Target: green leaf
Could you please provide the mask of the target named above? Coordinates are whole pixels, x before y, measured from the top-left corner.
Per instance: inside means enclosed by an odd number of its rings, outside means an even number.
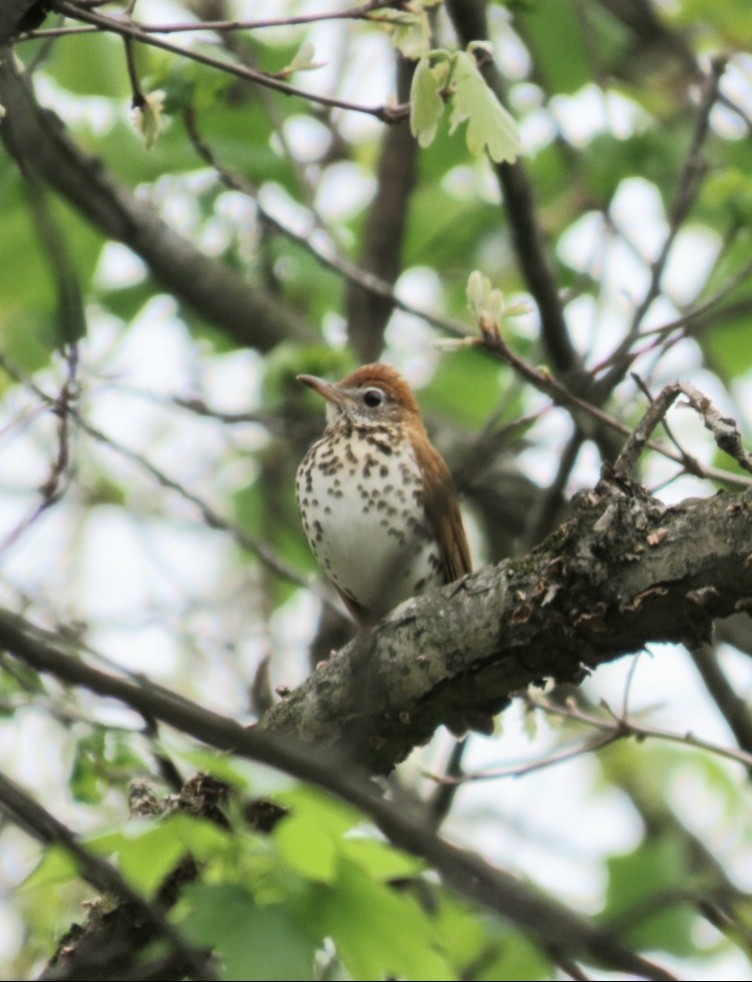
[[[439,93],[443,83],[431,68],[427,57],[422,57],[418,63],[413,75],[410,96],[410,125],[412,133],[422,148],[429,146],[435,138],[439,121],[444,111],[444,103]]]
[[[131,821],[116,832],[102,833],[89,838],[86,844],[95,853],[106,858],[116,859],[119,870],[127,881],[137,890],[148,898],[154,896],[166,878],[176,867],[187,851],[181,838],[176,833],[177,824],[168,819],[160,820],[148,820],[140,819]]]
[[[211,948],[223,964],[222,978],[230,982],[237,980],[307,980],[313,978],[315,940],[311,934],[288,909],[279,905],[259,906],[242,886],[222,884],[213,885],[195,884],[185,889],[181,906],[184,916],[181,928],[193,943]]]
[[[331,882],[335,877],[338,849],[338,843],[330,833],[311,820],[310,816],[301,816],[293,814],[285,817],[275,826],[273,834],[281,856],[299,873],[305,878],[323,882]]]
[[[166,879],[188,855],[198,863],[207,866],[215,861],[219,862],[229,853],[235,854],[237,847],[231,833],[212,822],[182,813],[157,819],[134,819],[115,831],[99,833],[88,838],[85,844],[98,855],[116,860],[119,870],[132,886],[147,897],[153,897]]]
[[[308,786],[302,785],[275,796],[275,803],[288,810],[288,815],[275,826],[272,835],[283,857],[299,873],[306,878],[323,882],[330,882],[334,879],[337,860],[344,835],[362,820],[360,815],[353,809]]]
[[[46,849],[39,863],[32,872],[23,882],[21,889],[27,891],[49,886],[67,883],[79,876],[79,868],[77,860],[62,846],[52,845]]]
[[[341,853],[350,861],[356,864],[370,876],[383,881],[415,877],[425,870],[425,863],[416,857],[403,852],[379,839],[364,835],[350,835],[341,841]]]
[[[413,59],[421,57],[428,52],[430,46],[431,30],[430,23],[425,10],[419,9],[401,11],[388,9],[373,11],[367,15],[369,20],[381,24],[392,36],[393,43],[405,57]]]
[[[362,816],[353,808],[311,786],[300,785],[295,788],[281,793],[275,797],[277,803],[299,816],[305,816],[330,832],[333,836],[340,837],[362,822]]]
[[[697,950],[692,937],[696,916],[689,900],[681,901],[671,894],[685,894],[698,884],[692,883],[681,843],[676,839],[663,838],[657,841],[645,841],[629,854],[613,857],[608,860],[609,881],[606,907],[600,919],[608,924],[616,919],[621,934],[639,947],[666,951],[680,957],[690,956]]]
[[[373,879],[352,863],[343,860],[339,866],[337,879],[333,886],[323,888],[317,906],[324,934],[332,937],[351,975],[360,979],[379,979],[394,976],[404,979],[429,980],[451,980],[458,977],[441,951],[441,940],[435,925],[412,896],[397,891]]]
[[[452,99],[452,112],[450,118],[450,131],[454,132],[461,123],[467,121],[466,142],[471,155],[478,156],[485,148],[494,162],[513,162],[519,154],[521,148],[519,132],[515,121],[508,111],[502,106],[481,75],[471,53],[457,52],[452,77],[455,87]]]

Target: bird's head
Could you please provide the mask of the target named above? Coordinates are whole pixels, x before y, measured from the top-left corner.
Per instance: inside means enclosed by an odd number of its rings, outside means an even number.
[[[326,400],[327,423],[334,426],[344,418],[359,425],[410,424],[422,424],[418,405],[409,387],[396,370],[385,364],[364,365],[338,383],[330,383],[316,376],[306,375],[297,376],[298,380],[309,386]]]

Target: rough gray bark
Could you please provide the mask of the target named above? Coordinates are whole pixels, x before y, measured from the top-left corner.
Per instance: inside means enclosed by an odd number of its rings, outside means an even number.
[[[528,556],[480,570],[443,590],[408,602],[317,670],[306,683],[266,715],[261,725],[266,732],[290,734],[305,742],[344,747],[371,770],[388,770],[442,723],[460,724],[468,712],[494,710],[517,690],[546,678],[577,682],[598,665],[657,641],[693,643],[708,637],[714,619],[747,609],[752,593],[752,493],[689,500],[669,509],[637,487],[603,481],[595,491],[581,494],[574,504],[574,517]]]

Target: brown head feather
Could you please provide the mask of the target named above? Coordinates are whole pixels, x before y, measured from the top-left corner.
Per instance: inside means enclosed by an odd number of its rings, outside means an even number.
[[[406,415],[413,418],[418,418],[422,422],[419,406],[409,386],[396,370],[390,366],[379,363],[372,363],[360,367],[337,384],[337,388],[343,389],[356,388],[365,388],[369,386],[379,386],[392,396]]]

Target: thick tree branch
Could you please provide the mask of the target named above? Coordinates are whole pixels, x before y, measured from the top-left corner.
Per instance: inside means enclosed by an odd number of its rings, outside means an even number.
[[[345,651],[332,659],[262,721],[264,730],[288,733],[310,743],[350,746],[371,768],[388,769],[443,722],[459,722],[467,709],[492,709],[515,691],[546,677],[579,682],[592,668],[655,641],[694,643],[708,636],[713,620],[747,608],[752,592],[752,493],[690,500],[670,509],[629,485],[603,482],[595,491],[582,494],[575,503],[575,517],[529,556],[483,569],[444,590],[407,602],[370,634],[362,634]]]
[[[0,125],[0,135],[10,155],[23,167],[31,167],[104,235],[124,243],[143,259],[161,285],[242,344],[266,351],[285,339],[310,342],[315,334],[299,316],[282,303],[246,282],[222,263],[203,254],[164,222],[149,202],[140,200],[108,173],[99,159],[85,155],[71,140],[58,117],[38,105],[26,78],[17,72],[11,50],[0,49],[0,104],[5,108],[5,116]]]
[[[473,902],[488,907],[529,934],[557,960],[568,957],[585,958],[649,979],[672,980],[671,974],[636,954],[611,933],[594,925],[505,872],[489,865],[477,856],[443,841],[428,825],[382,797],[375,787],[363,779],[361,771],[320,745],[310,748],[286,740],[283,734],[249,730],[149,682],[135,681],[102,671],[64,650],[64,646],[16,615],[0,612],[0,644],[25,662],[70,683],[116,698],[213,746],[278,768],[304,780],[311,781],[359,808],[372,818],[395,845],[424,858],[440,872],[446,883]]]
[[[442,723],[461,723],[468,711],[498,709],[515,691],[546,678],[580,681],[592,668],[656,641],[696,643],[708,637],[714,619],[748,609],[752,592],[752,492],[688,500],[670,509],[627,483],[605,482],[574,501],[574,517],[530,555],[480,570],[446,588],[406,602],[371,632],[363,632],[265,717],[253,740],[266,736],[261,746],[249,745],[251,754],[275,766],[285,766],[277,756],[282,735],[347,757],[368,770],[389,770]],[[11,614],[0,617],[0,644],[39,670],[124,702],[223,750],[238,750],[251,736],[244,729],[161,688],[112,675],[75,658],[64,658],[47,637]]]

